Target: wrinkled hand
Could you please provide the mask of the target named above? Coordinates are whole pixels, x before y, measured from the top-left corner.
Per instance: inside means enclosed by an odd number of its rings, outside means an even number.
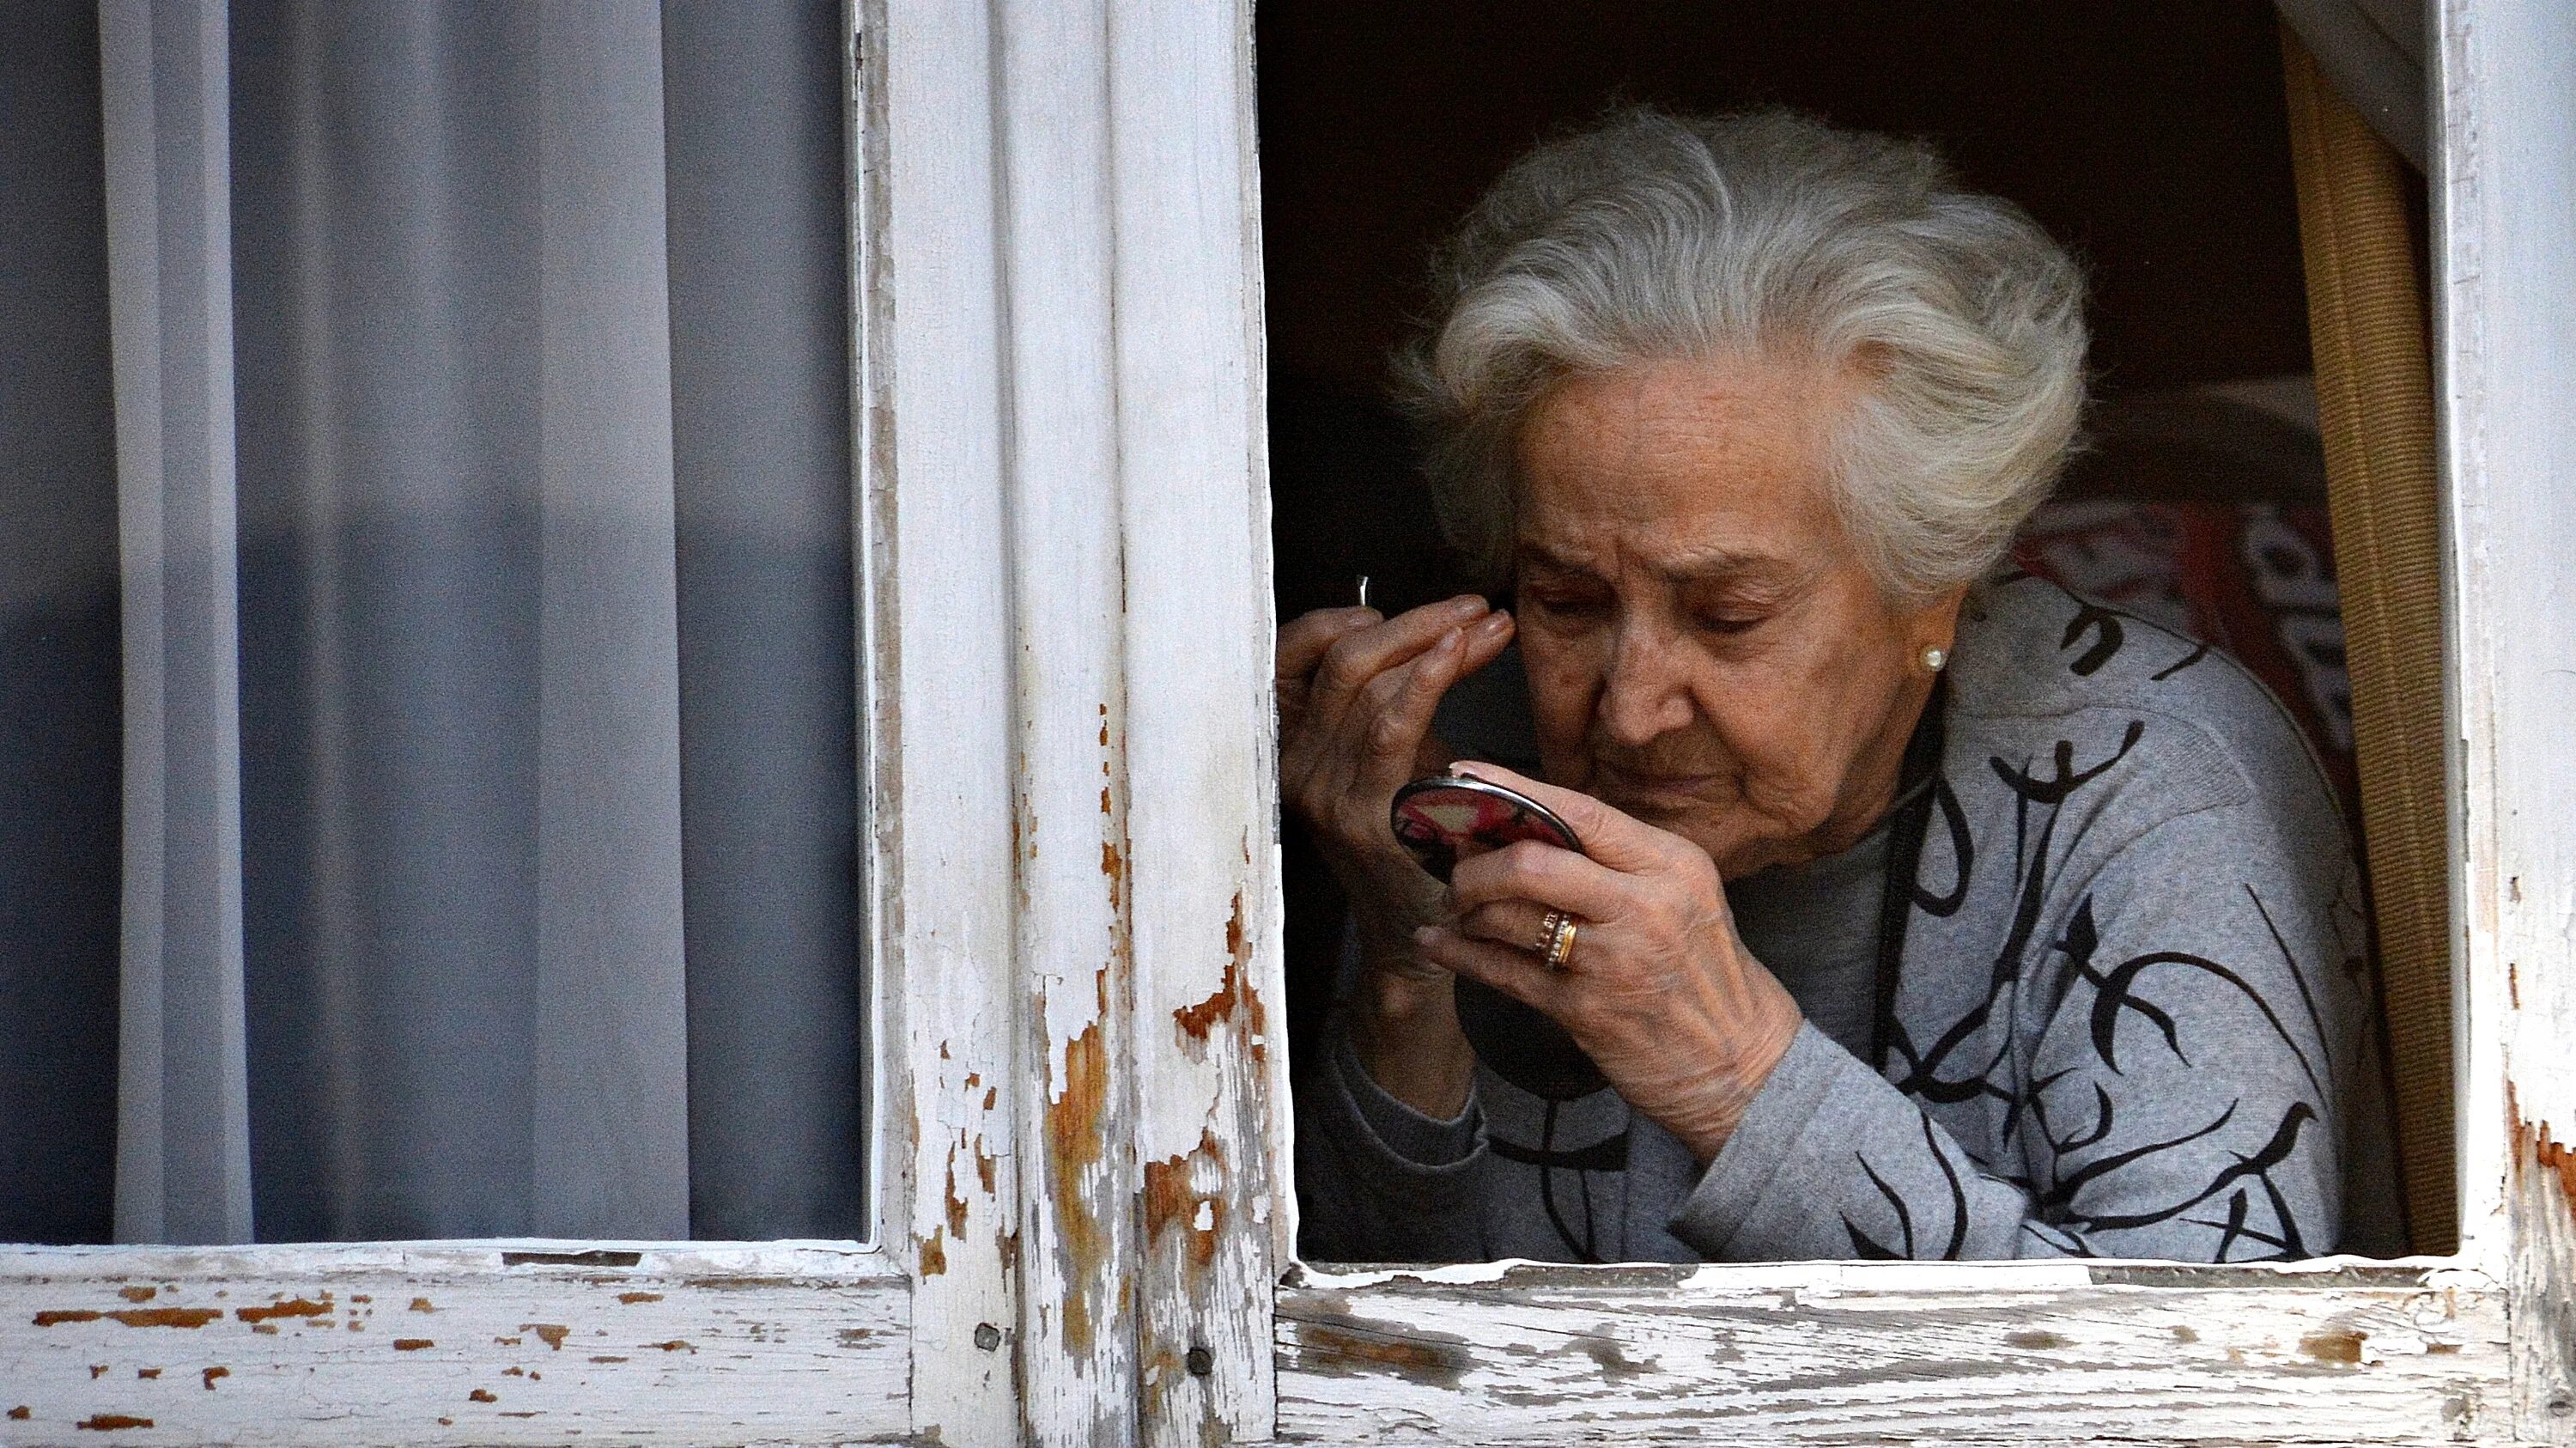
[[[1446,982],[1446,973],[1429,970],[1414,956],[1412,930],[1444,917],[1440,890],[1394,839],[1388,821],[1393,795],[1406,781],[1443,768],[1450,754],[1430,733],[1438,701],[1456,681],[1498,656],[1513,634],[1512,619],[1471,595],[1417,608],[1390,620],[1364,608],[1316,611],[1282,628],[1277,651],[1277,682],[1282,726],[1281,789],[1284,806],[1307,826],[1352,903],[1371,966]]]
[[[1736,933],[1717,869],[1704,850],[1582,794],[1540,783],[1495,766],[1474,763],[1463,771],[1521,790],[1570,824],[1588,854],[1527,841],[1460,862],[1452,877],[1455,924],[1420,927],[1415,942],[1426,960],[1512,995],[1557,1020],[1592,1057],[1623,1099],[1674,1133],[1703,1164],[1713,1159],[1789,1046],[1803,1017],[1785,988],[1746,950]],[[1566,971],[1552,970],[1533,949],[1548,910],[1563,910],[1577,922],[1577,936]]]
[[[1456,1019],[1452,975],[1420,957],[1413,938],[1417,928],[1446,917],[1445,892],[1394,839],[1388,819],[1394,792],[1410,779],[1439,771],[1452,756],[1429,730],[1438,701],[1456,681],[1498,656],[1513,635],[1513,620],[1467,596],[1409,611],[1390,621],[1365,608],[1320,611],[1302,616],[1281,630],[1276,679],[1282,720],[1281,783],[1283,806],[1307,827],[1349,899],[1358,929],[1363,970],[1350,1006],[1351,1041],[1362,1067],[1379,1086],[1426,1115],[1447,1119],[1464,1107],[1474,1058]]]

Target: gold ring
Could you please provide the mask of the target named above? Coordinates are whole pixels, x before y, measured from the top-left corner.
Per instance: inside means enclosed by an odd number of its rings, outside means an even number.
[[[1565,911],[1551,909],[1543,919],[1536,949],[1551,969],[1562,972],[1568,969],[1577,934],[1577,924]]]

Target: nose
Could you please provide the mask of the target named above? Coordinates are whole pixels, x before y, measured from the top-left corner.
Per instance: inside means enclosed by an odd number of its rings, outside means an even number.
[[[1687,662],[1672,636],[1633,620],[1618,629],[1603,683],[1598,710],[1602,731],[1613,742],[1624,747],[1641,747],[1663,735],[1690,725],[1696,709],[1688,684]]]

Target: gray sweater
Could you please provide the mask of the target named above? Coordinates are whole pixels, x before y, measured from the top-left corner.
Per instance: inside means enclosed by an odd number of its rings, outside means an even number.
[[[1360,1068],[1338,1017],[1300,1080],[1297,1166],[1304,1254],[1313,1260],[1732,1260],[2083,1255],[2213,1262],[2402,1250],[2357,876],[2331,792],[2296,726],[2259,683],[2223,654],[2027,577],[1973,591],[1953,651],[1940,760],[1881,1060],[1869,1066],[1886,830],[1840,856],[1728,884],[1745,943],[1787,986],[1809,1019],[1724,1148],[1703,1173],[1675,1139],[1606,1090],[1566,1103],[1543,1102],[1481,1067],[1462,1115],[1435,1122],[1387,1096]]]

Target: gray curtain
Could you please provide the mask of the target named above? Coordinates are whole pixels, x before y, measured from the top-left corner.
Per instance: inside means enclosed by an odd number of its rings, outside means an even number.
[[[114,1228],[122,1239],[852,1236],[865,1230],[840,13],[835,3],[209,4],[107,0],[98,26],[118,468],[62,490],[114,496],[121,532],[124,763]],[[10,812],[0,840],[44,830]]]
[[[111,388],[97,16],[92,5],[55,1],[12,8],[0,54],[0,1241],[97,1242],[110,1236],[116,1111],[121,717],[114,418]]]

